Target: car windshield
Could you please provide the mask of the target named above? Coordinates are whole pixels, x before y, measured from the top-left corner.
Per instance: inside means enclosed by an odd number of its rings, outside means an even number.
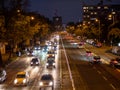
[[[32,62],[38,62],[38,60],[39,59],[36,58],[32,59]]]
[[[94,56],[94,59],[100,59],[100,56]]]
[[[48,51],[48,54],[54,54],[54,51]]]
[[[50,63],[54,63],[56,61],[52,60],[49,60],[46,62]]]
[[[25,74],[19,74],[18,73],[17,78],[25,78]]]
[[[4,71],[0,70],[0,76],[3,76],[3,72]]]
[[[52,80],[52,76],[50,75],[43,75],[41,79],[42,80]]]
[[[51,57],[49,58],[46,59],[48,60],[54,60],[56,58]]]

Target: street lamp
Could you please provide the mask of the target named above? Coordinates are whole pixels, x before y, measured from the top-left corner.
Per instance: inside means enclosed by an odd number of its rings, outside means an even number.
[[[97,22],[98,22],[98,26],[99,34],[99,42],[100,40],[100,35],[101,31],[100,33],[101,28],[100,25],[101,23],[99,19],[94,20]]]
[[[112,20],[113,25],[115,22],[115,16],[116,12],[114,11],[112,11],[111,14],[108,15],[108,20]]]

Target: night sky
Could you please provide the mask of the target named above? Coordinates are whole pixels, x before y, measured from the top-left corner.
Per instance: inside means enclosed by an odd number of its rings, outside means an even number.
[[[82,7],[83,3],[89,5],[97,5],[99,2],[99,0],[30,0],[30,5],[29,9],[32,11],[34,11],[38,12],[42,15],[45,15],[43,16],[50,18],[48,19],[52,20],[52,17],[56,15],[61,16],[63,20],[63,23],[72,22],[70,21],[77,22],[82,20]],[[103,2],[104,5],[109,4],[120,4],[120,0],[112,0],[112,2],[110,2],[106,0],[106,1]],[[82,2],[83,1],[85,2]]]

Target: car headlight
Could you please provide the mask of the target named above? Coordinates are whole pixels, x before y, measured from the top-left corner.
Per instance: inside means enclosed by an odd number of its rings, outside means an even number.
[[[23,83],[26,83],[26,79],[25,80],[24,78]]]
[[[36,64],[39,64],[37,61]]]
[[[46,67],[47,66],[50,64],[46,63]]]
[[[50,82],[49,83],[50,86],[54,84],[53,83],[52,81]]]
[[[39,85],[42,86],[43,86],[43,82],[40,82]]]
[[[33,64],[33,62],[30,63]]]
[[[15,85],[18,81],[16,78],[14,81],[14,83]]]
[[[55,63],[52,64],[55,65]]]

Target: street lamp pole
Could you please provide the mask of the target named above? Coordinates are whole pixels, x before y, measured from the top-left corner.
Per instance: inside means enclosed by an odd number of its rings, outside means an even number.
[[[98,22],[98,26],[99,34],[99,42],[100,40],[100,32],[101,34],[100,29],[101,31],[100,23],[101,25],[100,20],[96,19],[96,22]]]

